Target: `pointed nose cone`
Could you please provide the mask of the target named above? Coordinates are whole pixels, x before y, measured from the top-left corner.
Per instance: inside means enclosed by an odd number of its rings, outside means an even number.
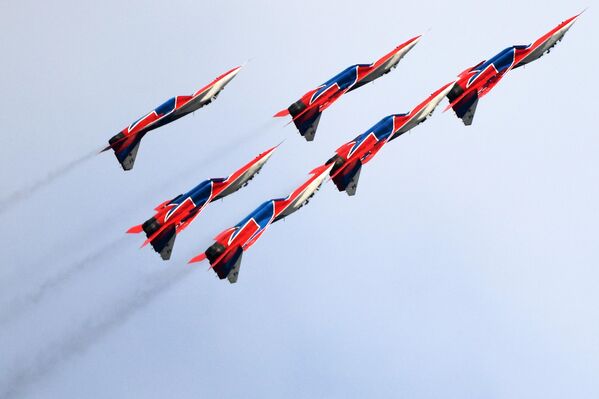
[[[257,159],[256,164],[263,165],[267,162],[277,149],[278,149],[279,145],[276,146],[271,148],[258,155]]]
[[[273,147],[263,153],[263,157],[266,159],[269,159],[272,155],[278,148],[278,146],[274,146],[276,147]]]
[[[422,38],[423,35],[419,35],[411,39],[411,43],[409,43],[413,46],[414,46],[419,43],[419,42]]]
[[[245,65],[241,65],[232,69],[229,73],[229,74],[231,77],[232,78],[236,76],[243,67]]]
[[[579,17],[584,11],[562,22],[561,27],[557,33],[562,35],[566,33],[572,26],[577,20]]]
[[[220,83],[221,83],[223,87],[231,81],[239,72],[243,66],[237,66],[224,74],[218,79]]]
[[[418,36],[412,38],[397,47],[397,50],[406,53],[412,49],[416,44],[418,44],[422,37],[422,35],[418,35]]]
[[[565,21],[563,21],[567,24],[571,24],[575,22],[587,9],[588,8],[586,8],[581,11],[581,12],[574,16],[570,18]]]
[[[577,20],[586,10],[586,9],[584,10],[578,14],[567,19],[557,26],[552,36],[558,40],[561,39]]]
[[[545,40],[543,44],[540,48],[544,52],[548,50],[561,40],[583,12],[569,18],[562,22],[551,31],[548,34],[549,38]],[[535,59],[541,56],[534,58]]]

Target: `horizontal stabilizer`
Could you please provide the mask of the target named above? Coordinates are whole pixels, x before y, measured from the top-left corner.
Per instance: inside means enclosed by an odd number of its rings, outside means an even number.
[[[289,112],[287,108],[276,113],[273,117],[283,117],[289,115]]]
[[[138,226],[134,226],[129,229],[128,229],[126,233],[131,234],[137,234],[142,232],[143,230],[142,225],[136,225]]]
[[[206,254],[204,253],[202,253],[194,257],[188,261],[188,264],[195,263],[197,263],[201,262],[206,259]]]
[[[154,208],[155,211],[159,211],[163,208],[170,202],[171,202],[171,200],[167,200],[165,201],[159,205]]]

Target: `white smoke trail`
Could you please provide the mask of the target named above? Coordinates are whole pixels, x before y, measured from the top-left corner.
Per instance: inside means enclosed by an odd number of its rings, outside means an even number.
[[[122,299],[104,313],[96,314],[90,319],[70,328],[69,333],[62,337],[56,342],[51,342],[30,361],[6,371],[4,380],[0,382],[0,398],[19,397],[36,382],[76,355],[87,350],[107,334],[127,321],[137,312],[145,308],[154,300],[188,275],[194,268],[169,267],[168,269],[149,278],[140,280],[140,284],[133,294]],[[14,310],[0,316],[0,321],[7,322],[13,320],[25,311],[42,303],[47,296],[57,289],[66,287],[74,276],[85,270],[90,270],[94,265],[101,264],[107,254],[115,253],[101,248],[53,276],[44,282],[32,293],[18,300]],[[197,173],[198,167],[208,164],[219,158],[227,156],[262,134],[272,129],[277,122],[270,119],[268,122],[249,131],[233,141],[219,146],[207,156],[183,172],[183,174]],[[88,156],[71,163],[52,174],[41,183],[44,187],[66,173],[69,169],[92,157]],[[41,187],[34,187],[29,190],[22,190],[1,201],[0,205],[6,201],[17,201],[28,197]],[[173,184],[173,180],[168,180],[162,189]],[[110,245],[121,241],[121,237]],[[155,186],[151,192],[157,191]]]
[[[43,301],[50,294],[62,288],[77,275],[93,268],[101,260],[110,255],[126,241],[123,235],[81,259],[71,264],[66,268],[51,276],[38,286],[33,288],[29,293],[13,299],[6,307],[6,311],[0,313],[0,326],[4,326],[22,315]]]
[[[16,204],[28,198],[41,189],[47,186],[68,173],[78,166],[93,158],[99,151],[96,150],[80,157],[64,165],[49,173],[44,177],[0,199],[0,214],[6,211]]]
[[[170,289],[195,269],[187,268],[170,268],[142,281],[142,283],[130,297],[119,301],[105,313],[93,317],[70,330],[70,334],[63,337],[59,342],[51,343],[46,351],[38,354],[32,362],[17,369],[7,370],[7,377],[0,385],[0,398],[8,398],[19,397],[36,382],[70,359],[75,355],[84,352],[111,331],[130,319],[134,314],[148,306],[155,299]]]
[[[41,302],[54,291],[62,288],[77,275],[91,268],[113,251],[113,247],[123,243],[125,238],[123,235],[78,261],[74,262],[42,282],[37,287],[29,288],[29,292],[11,300],[4,311],[0,311],[0,326],[4,326],[18,318],[30,309]],[[274,126],[274,122],[270,120],[265,123],[236,138],[232,143],[225,143],[197,162],[177,175],[179,177],[192,174],[197,174],[198,169],[215,161],[225,156],[230,156],[233,151],[240,148],[260,135],[269,131]],[[170,179],[161,186],[153,188],[142,196],[146,198],[158,192],[164,192],[177,182]],[[40,263],[37,262],[23,269],[20,272],[33,271],[33,267],[37,267]],[[27,286],[20,290],[27,292]],[[224,175],[229,171],[225,171]]]

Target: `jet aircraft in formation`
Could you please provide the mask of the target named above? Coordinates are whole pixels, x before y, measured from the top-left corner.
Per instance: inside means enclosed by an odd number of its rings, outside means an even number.
[[[363,165],[371,160],[385,144],[410,130],[427,119],[451,89],[453,82],[443,86],[432,94],[408,113],[390,115],[384,118],[368,130],[337,149],[335,154],[326,164],[332,164],[331,177],[339,191],[344,191],[351,196],[355,195],[360,172]]]
[[[236,283],[238,276],[242,254],[253,245],[272,224],[288,216],[304,206],[320,187],[327,177],[333,165],[322,165],[311,171],[311,177],[285,198],[272,199],[263,203],[245,218],[236,225],[224,231],[214,238],[215,243],[204,252],[190,260],[189,263],[200,262],[207,258],[220,279],[228,279],[230,283]]]
[[[227,84],[237,75],[241,68],[241,65],[226,72],[215,79],[209,84],[191,95],[176,96],[168,100],[147,114],[141,117],[114,136],[108,142],[109,145],[102,150],[102,152],[112,149],[118,161],[125,171],[132,169],[135,161],[141,139],[150,131],[165,125],[185,116],[214,101]]]
[[[220,279],[228,279],[232,284],[237,281],[243,253],[253,245],[272,224],[295,212],[306,204],[327,179],[331,179],[339,191],[344,191],[351,196],[355,195],[362,166],[371,160],[386,144],[412,129],[430,117],[441,101],[447,96],[450,103],[446,109],[452,108],[465,125],[471,125],[479,99],[488,93],[508,72],[538,59],[552,49],[564,36],[581,14],[566,20],[531,44],[511,46],[491,58],[463,71],[455,81],[445,84],[407,113],[389,115],[363,133],[339,147],[326,163],[314,169],[306,181],[285,198],[267,200],[236,225],[225,230],[215,237],[213,244],[202,253],[191,259],[189,263],[207,260]],[[247,184],[262,168],[278,146],[264,152],[226,178],[215,178],[204,181],[186,193],[164,202],[155,208],[155,215],[142,224],[129,228],[128,233],[145,233],[146,239],[143,246],[149,243],[166,261],[170,258],[176,235],[183,230],[212,202],[235,192]],[[374,63],[354,65],[307,93],[286,109],[276,113],[275,117],[290,115],[300,134],[308,141],[313,141],[322,112],[343,95],[374,80],[391,71],[398,63],[421,39],[417,36],[402,44]],[[132,169],[141,138],[148,132],[186,115],[211,102],[239,71],[237,67],[216,78],[213,82],[190,96],[179,96],[173,98],[138,120],[110,139],[109,144],[104,150],[113,149],[124,170]]]
[[[452,108],[465,125],[471,126],[479,99],[488,93],[510,70],[518,68],[538,59],[549,52],[564,36],[580,15],[579,14],[564,21],[531,44],[527,45],[515,45],[507,48],[491,58],[461,72],[453,88],[447,95],[450,103],[445,110]]]
[[[181,194],[170,200],[164,202],[155,208],[156,214],[141,225],[132,226],[127,232],[133,234],[144,232],[147,238],[142,247],[150,243],[155,251],[159,253],[164,260],[170,259],[176,235],[185,229],[204,209],[210,203],[223,198],[235,192],[246,185],[255,177],[270,158],[277,147],[273,147],[261,154],[226,178],[214,178],[203,181],[185,194]]]
[[[388,73],[397,66],[399,62],[418,42],[421,36],[417,36],[400,45],[377,61],[371,64],[359,64],[351,66],[319,86],[303,95],[300,99],[287,108],[276,113],[274,117],[283,117],[291,114],[293,122],[303,137],[308,141],[313,141],[322,112],[336,101],[344,94],[360,87]]]

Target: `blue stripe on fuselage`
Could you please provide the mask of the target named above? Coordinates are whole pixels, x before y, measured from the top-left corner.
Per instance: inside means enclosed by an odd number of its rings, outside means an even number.
[[[482,72],[490,66],[492,65],[496,69],[498,73],[500,73],[506,70],[511,66],[514,61],[515,49],[521,46],[513,46],[505,49],[487,61],[480,65],[477,69],[477,73],[469,79],[469,84],[473,82],[480,74]]]
[[[250,219],[254,219],[254,221],[258,224],[260,229],[264,229],[272,218],[274,214],[274,207],[273,202],[274,201],[270,200],[263,203],[239,223],[235,226],[239,228],[245,225]]]
[[[388,139],[394,132],[394,118],[397,116],[404,116],[407,114],[394,114],[386,117],[381,120],[364,133],[358,136],[354,139],[355,143],[350,153],[360,146],[360,145],[370,134],[374,134],[378,141],[383,141]]]
[[[357,79],[357,66],[364,66],[360,64],[356,64],[351,66],[347,68],[324,83],[323,83],[321,88],[312,96],[312,101],[319,97],[322,93],[332,86],[337,84],[342,91],[352,86],[356,83]]]
[[[245,218],[235,226],[236,230],[231,236],[230,243],[235,237],[248,222],[253,219],[255,223],[259,226],[259,230],[254,233],[252,237],[256,235],[260,231],[266,228],[268,224],[274,215],[274,200],[270,200],[263,203]]]
[[[196,207],[199,207],[205,204],[210,198],[212,191],[212,184],[211,180],[207,180],[202,182],[191,190],[179,197],[169,203],[178,205],[185,201],[187,198],[191,198]]]

